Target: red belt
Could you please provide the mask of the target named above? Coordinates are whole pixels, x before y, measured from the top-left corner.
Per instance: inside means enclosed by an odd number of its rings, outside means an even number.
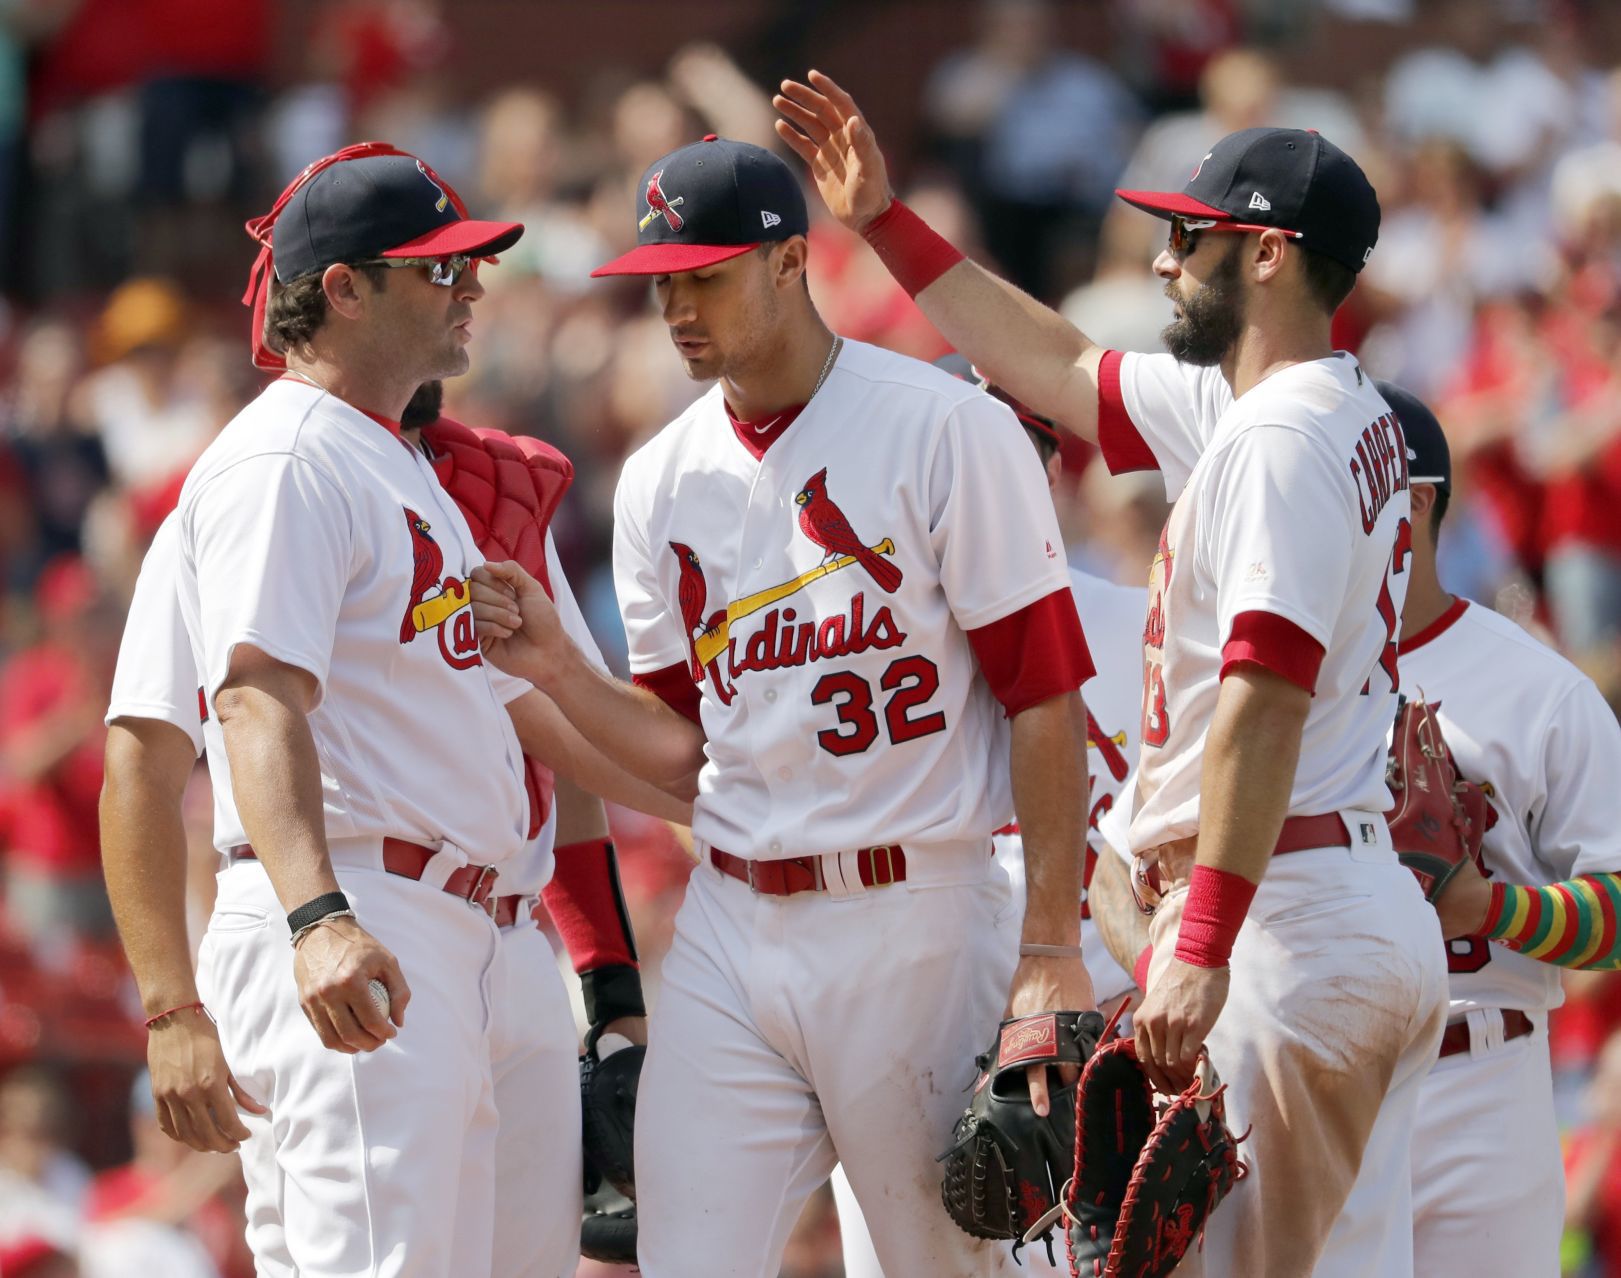
[[[429,863],[437,854],[435,850],[399,839],[385,838],[382,845],[383,868],[389,873],[420,881]],[[442,890],[478,906],[488,908],[494,883],[498,873],[496,867],[468,865],[459,868],[450,875],[443,885]],[[234,846],[228,854],[234,859],[257,859],[251,844]]]
[[[764,861],[741,858],[712,847],[709,854],[712,864],[723,873],[747,883],[757,893],[779,896],[786,896],[806,891],[822,891],[826,889],[820,855]],[[895,844],[860,849],[856,854],[860,882],[867,887],[876,887],[904,881],[906,877],[906,860],[903,848]]]
[[[1471,1036],[1467,1019],[1461,1019],[1447,1024],[1442,1038],[1439,1054],[1440,1059],[1467,1052],[1471,1049]],[[1530,1018],[1521,1010],[1507,1009],[1501,1012],[1504,1042],[1511,1041],[1529,1035],[1533,1030],[1534,1026]]]
[[[1284,822],[1272,856],[1313,849],[1353,846],[1346,824],[1337,812],[1320,815],[1289,817]],[[1161,896],[1166,889],[1165,863],[1183,859],[1191,866],[1196,850],[1198,836],[1189,836],[1158,847],[1155,861],[1146,863],[1138,859],[1140,878],[1134,872],[1133,889],[1140,907],[1150,913],[1138,890],[1145,886]],[[1181,869],[1173,868],[1169,872],[1174,877]]]
[[[503,928],[513,925],[522,916],[536,917],[539,906],[533,894],[517,894],[490,898],[491,916],[496,925]]]

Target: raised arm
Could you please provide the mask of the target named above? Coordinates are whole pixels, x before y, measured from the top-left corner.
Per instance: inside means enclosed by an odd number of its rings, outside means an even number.
[[[827,208],[842,224],[862,235],[942,334],[987,377],[1038,412],[1051,417],[1091,441],[1097,436],[1097,377],[1103,349],[1056,312],[957,252],[895,198],[877,141],[850,95],[829,77],[813,69],[807,83],[785,80],[773,103],[786,119],[777,121],[777,133],[807,163]]]

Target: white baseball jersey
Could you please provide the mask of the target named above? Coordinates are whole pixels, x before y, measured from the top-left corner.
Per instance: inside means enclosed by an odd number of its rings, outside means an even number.
[[[1434,707],[1461,776],[1484,786],[1493,811],[1482,847],[1488,874],[1512,885],[1543,885],[1590,873],[1621,871],[1621,727],[1594,683],[1571,663],[1498,613],[1460,599],[1435,623],[1400,644],[1402,689],[1422,695]],[[1448,946],[1452,1016],[1474,1007],[1549,1010],[1562,1002],[1561,969],[1483,940],[1455,939]]]
[[[207,714],[193,656],[186,635],[177,592],[179,573],[177,518],[172,513],[161,525],[143,561],[120,647],[107,723],[121,717],[147,718],[172,723],[190,736],[199,755],[203,751],[205,735],[218,732],[217,720]],[[549,882],[554,868],[555,809],[537,834],[501,872],[498,889],[501,895],[536,893]],[[591,662],[606,672],[606,665],[578,607],[548,531],[545,550],[553,594],[563,626]]]
[[[616,497],[615,572],[633,674],[686,670],[701,687],[700,715],[708,740],[693,823],[695,837],[737,855],[769,860],[891,842],[923,843],[987,836],[1011,816],[1007,716],[978,669],[970,635],[1056,593],[1069,610],[1060,535],[1040,464],[1009,409],[947,372],[849,340],[820,390],[785,432],[758,455],[738,438],[717,385],[626,462]],[[1083,642],[1056,658],[1088,672]]]
[[[1149,610],[1144,632],[1143,749],[1131,844],[1139,851],[1196,833],[1203,751],[1225,664],[1253,654],[1314,689],[1287,813],[1382,812],[1391,805],[1384,779],[1387,736],[1396,701],[1396,631],[1405,592],[1411,529],[1405,444],[1397,420],[1352,356],[1343,353],[1280,370],[1235,401],[1219,369],[1191,367],[1164,355],[1108,354],[1100,380],[1100,441],[1112,470],[1159,468],[1174,502],[1151,573]]]
[[[1103,1002],[1131,988],[1131,977],[1118,966],[1096,932],[1086,894],[1105,842],[1099,824],[1122,797],[1138,755],[1138,726],[1140,719],[1141,630],[1148,599],[1144,588],[1122,586],[1071,568],[1071,587],[1097,674],[1086,686],[1090,796],[1087,851],[1083,879],[1081,945],[1097,998]],[[1023,889],[1022,839],[1015,824],[996,833],[997,855],[1021,893]]]
[[[179,565],[177,516],[171,512],[160,525],[145,555],[127,614],[116,665],[106,723],[122,717],[141,718],[170,723],[186,733],[199,756],[204,750],[204,724],[209,720],[178,600]]]
[[[318,681],[317,705],[308,717],[321,765],[326,830],[329,837],[393,837],[461,851],[471,863],[504,865],[523,848],[528,821],[521,755],[505,704],[529,686],[491,671],[480,656],[465,577],[482,559],[464,519],[422,455],[390,429],[319,389],[289,377],[273,383],[230,422],[189,473],[179,502],[180,603],[207,704],[211,706],[237,643],[251,643],[279,661],[307,670]],[[208,742],[215,787],[215,843],[223,850],[247,841],[234,803],[225,753]]]

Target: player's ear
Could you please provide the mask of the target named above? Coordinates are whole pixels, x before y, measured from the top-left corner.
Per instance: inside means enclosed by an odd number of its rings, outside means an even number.
[[[343,263],[337,263],[327,268],[322,277],[322,287],[330,309],[348,319],[357,319],[365,307],[362,296],[363,290],[362,273],[356,268]]]
[[[1430,514],[1434,506],[1437,489],[1433,484],[1418,483],[1410,485],[1411,514],[1412,524],[1416,527],[1428,527]]]
[[[1256,236],[1251,254],[1250,265],[1256,279],[1260,282],[1269,281],[1284,269],[1287,259],[1288,238],[1281,231],[1270,229]],[[1303,269],[1303,263],[1297,263],[1297,269]]]
[[[773,256],[774,269],[773,274],[774,282],[779,289],[786,289],[797,284],[805,276],[808,266],[808,242],[804,236],[796,235],[783,242],[779,250]]]

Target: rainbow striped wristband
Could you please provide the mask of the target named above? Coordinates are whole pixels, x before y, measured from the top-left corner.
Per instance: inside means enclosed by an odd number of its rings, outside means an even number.
[[[1597,873],[1546,886],[1518,886],[1492,882],[1490,903],[1480,934],[1530,958],[1565,968],[1592,970],[1621,970],[1621,939],[1617,923],[1621,916],[1621,873]]]

